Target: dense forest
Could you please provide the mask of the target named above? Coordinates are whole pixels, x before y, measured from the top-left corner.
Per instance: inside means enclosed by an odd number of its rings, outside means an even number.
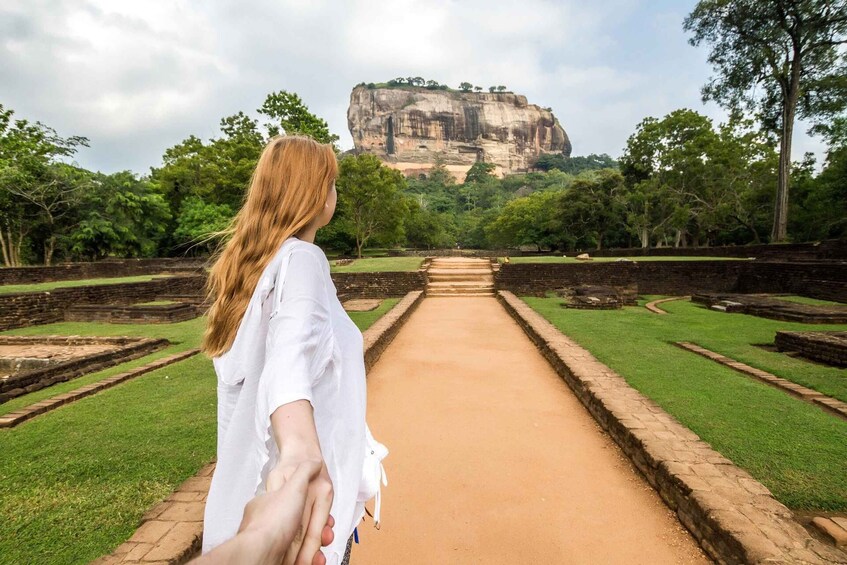
[[[438,162],[425,178],[406,178],[371,155],[340,154],[337,211],[332,223],[318,233],[317,242],[331,249],[354,255],[369,247],[445,248],[502,248],[526,245],[560,251],[613,247],[714,245],[768,242],[773,212],[778,160],[775,140],[743,119],[717,125],[693,110],[680,109],[661,118],[647,117],[635,129],[618,160],[606,155],[573,156],[540,155],[532,172],[495,178],[492,164],[478,162],[458,181]],[[89,141],[81,137],[63,137],[47,125],[14,119],[13,110],[0,107],[0,243],[4,266],[108,257],[145,257],[207,254],[218,241],[208,235],[226,226],[240,206],[261,149],[271,136],[286,132],[307,134],[325,143],[337,143],[325,121],[311,113],[298,95],[283,91],[270,94],[254,118],[243,112],[221,119],[219,136],[204,141],[193,135],[165,151],[161,163],[144,176],[125,171],[109,174],[89,171],[72,164],[73,155]],[[794,165],[789,233],[794,242],[847,236],[847,124],[838,118],[828,130],[829,151],[819,173],[811,156]]]

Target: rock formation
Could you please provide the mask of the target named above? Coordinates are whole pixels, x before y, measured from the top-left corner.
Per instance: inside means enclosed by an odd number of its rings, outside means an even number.
[[[424,174],[439,159],[459,180],[463,180],[465,172],[477,161],[493,163],[497,174],[526,171],[541,153],[561,153],[570,156],[571,145],[567,135],[551,111],[528,103],[525,96],[508,93],[481,93],[435,90],[413,87],[373,88],[358,86],[353,89],[348,114],[348,124],[354,143],[354,153],[374,153],[387,164],[408,174]]]

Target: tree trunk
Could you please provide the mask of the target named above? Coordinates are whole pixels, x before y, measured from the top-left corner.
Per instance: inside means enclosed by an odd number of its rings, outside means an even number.
[[[789,84],[783,98],[782,127],[781,133],[777,191],[774,208],[774,218],[771,239],[772,244],[785,241],[787,236],[788,206],[791,163],[791,150],[794,120],[799,92],[800,68],[800,54],[795,49],[791,75],[789,79]]]
[[[642,249],[645,249],[649,247],[649,234],[646,226],[641,229],[640,237],[641,245]]]
[[[52,235],[44,242],[44,265],[49,267],[52,263],[52,257],[54,253],[56,237]]]

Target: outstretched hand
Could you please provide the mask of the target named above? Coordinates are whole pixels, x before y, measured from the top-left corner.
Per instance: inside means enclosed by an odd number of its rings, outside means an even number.
[[[309,458],[294,460],[282,456],[276,466],[269,473],[266,482],[266,491],[270,493],[284,490],[298,475],[304,467],[309,469],[308,482],[305,486],[306,490],[305,501],[295,534],[289,543],[280,562],[284,565],[325,565],[326,559],[319,547],[332,543],[334,520],[330,514],[333,498],[333,486],[323,459]]]
[[[294,541],[303,530],[304,510],[310,497],[310,484],[321,475],[323,464],[316,461],[305,461],[293,468],[284,482],[277,487],[253,498],[246,506],[237,535],[194,561],[190,565],[212,565],[228,563],[237,563],[241,565],[277,565],[284,562]],[[333,541],[334,518],[327,514],[320,536],[319,544],[325,546]],[[325,558],[317,547],[310,560],[306,556],[306,550],[300,550],[304,557],[300,562],[318,565],[325,565]],[[302,547],[302,534],[301,540],[297,547]]]

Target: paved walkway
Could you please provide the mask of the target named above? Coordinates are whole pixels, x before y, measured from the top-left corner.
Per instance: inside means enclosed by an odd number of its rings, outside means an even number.
[[[391,450],[385,462],[389,485],[383,488],[382,529],[375,531],[369,519],[359,527],[361,544],[354,546],[352,562],[371,565],[405,563],[605,563],[708,563],[692,538],[578,401],[496,299],[485,297],[432,297],[421,303],[369,374],[368,420],[374,435]]]

